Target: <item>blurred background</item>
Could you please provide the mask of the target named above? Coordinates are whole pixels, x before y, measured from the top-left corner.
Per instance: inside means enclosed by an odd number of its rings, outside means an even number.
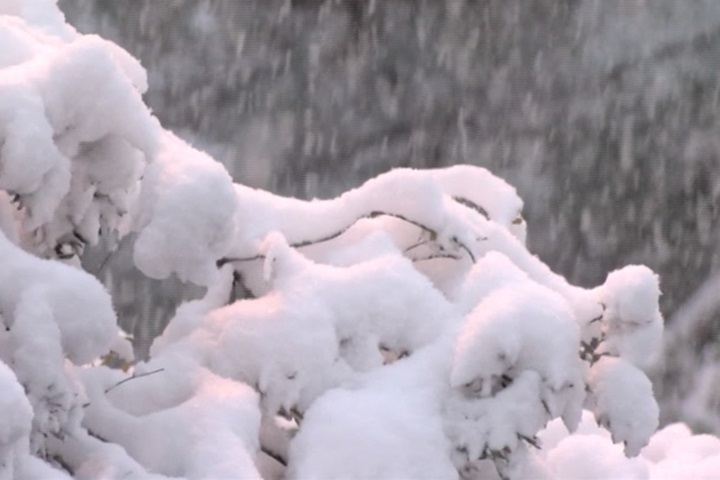
[[[651,373],[665,422],[685,420],[697,431],[720,431],[720,210],[720,0],[188,0],[58,0],[70,23],[84,33],[97,33],[121,45],[140,60],[149,73],[150,90],[144,97],[164,125],[224,163],[237,182],[300,198],[331,197],[393,167],[434,168],[465,162],[485,166],[515,186],[525,201],[529,249],[576,285],[594,286],[603,282],[608,272],[625,264],[644,263],[660,273],[667,340],[662,363]],[[123,326],[135,336],[139,356],[146,355],[150,340],[163,328],[185,288],[176,281],[152,282],[133,270],[127,245],[106,262],[102,254],[91,252],[85,260],[114,292]]]

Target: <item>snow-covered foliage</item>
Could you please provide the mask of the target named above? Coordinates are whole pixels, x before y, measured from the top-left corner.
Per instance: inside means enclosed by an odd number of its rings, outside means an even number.
[[[661,307],[668,317],[665,354],[672,362],[651,374],[666,422],[682,418],[700,430],[720,431],[718,330],[717,267],[720,263],[720,222],[718,169],[720,165],[720,116],[717,72],[720,68],[720,2],[566,0],[503,2],[456,0],[338,1],[245,0],[238,2],[191,0],[124,2],[59,0],[59,5],[78,28],[113,39],[137,56],[149,71],[151,87],[144,98],[164,124],[211,152],[241,184],[306,198],[335,196],[382,172],[398,166],[424,168],[466,163],[482,165],[511,182],[522,194],[531,233],[529,246],[554,270],[585,286],[601,284],[607,271],[629,263],[646,263],[662,277]],[[180,294],[172,281],[162,283],[142,278],[132,266],[130,240],[107,262],[122,325],[134,334],[142,358],[154,335],[162,331]],[[710,291],[700,312],[695,292]],[[682,338],[673,338],[676,324]]]
[[[429,171],[395,170],[331,200],[305,202],[234,184],[221,166],[162,128],[140,98],[146,84],[144,71],[126,52],[100,38],[78,35],[64,20],[52,1],[0,1],[0,34],[5,42],[0,73],[0,177],[3,204],[0,240],[0,388],[0,478],[496,478],[642,478],[666,476],[691,461],[696,479],[720,475],[720,441],[673,426],[655,435],[659,411],[643,369],[658,349],[662,331],[657,277],[645,267],[633,266],[612,272],[605,283],[592,291],[572,286],[526,250],[522,203],[512,187],[483,168],[464,166]],[[184,304],[152,348],[151,358],[119,370],[97,361],[112,350],[123,355],[110,298],[98,281],[73,265],[85,245],[97,242],[100,234],[121,235],[136,231],[135,263],[151,277],[175,276],[208,287],[204,297]]]

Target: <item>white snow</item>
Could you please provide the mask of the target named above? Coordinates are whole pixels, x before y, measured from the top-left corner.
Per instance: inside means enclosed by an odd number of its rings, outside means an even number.
[[[3,414],[0,418],[0,479],[12,479],[15,475],[14,465],[22,454],[29,454],[29,440],[33,411],[28,399],[25,395],[21,386],[12,370],[0,360],[0,390],[4,393],[0,398],[0,410]]]
[[[101,215],[112,229],[129,208],[141,166],[154,155],[160,125],[141,101],[141,94],[147,86],[144,72],[136,60],[114,44],[93,36],[78,36],[71,30],[60,36],[49,36],[13,17],[3,17],[0,34],[18,48],[2,48],[6,56],[0,63],[4,67],[0,80],[0,153],[2,157],[0,187],[12,195],[17,195],[24,212],[22,220],[24,235],[40,227],[40,232],[23,238],[33,249],[43,253],[51,251],[63,237],[75,233],[86,243],[96,243]],[[46,6],[45,10],[56,20],[60,13]],[[41,8],[36,11],[26,1],[21,9],[38,13]],[[49,2],[31,2],[35,5]]]
[[[552,421],[538,435],[544,449],[533,452],[532,470],[527,471],[528,477],[567,480],[580,478],[597,479],[659,479],[694,478],[703,479],[717,478],[720,455],[720,439],[709,435],[693,435],[684,424],[675,424],[667,426],[655,433],[647,446],[642,449],[636,457],[628,458],[624,455],[622,445],[612,444],[611,435],[603,428],[598,426],[592,413],[585,411],[577,432],[571,436],[560,421]]]
[[[257,394],[247,385],[217,376],[202,368],[173,370],[169,367],[153,376],[139,377],[117,387],[111,391],[124,392],[122,398],[131,398],[133,403],[146,411],[132,412],[123,402],[106,395],[104,391],[118,383],[108,384],[120,376],[103,370],[83,372],[88,388],[89,404],[85,410],[84,424],[92,432],[124,447],[134,460],[151,471],[170,476],[180,476],[187,478],[260,478],[254,465],[260,419]],[[169,375],[176,384],[161,380],[163,375]],[[186,391],[178,392],[178,386]],[[147,410],[154,403],[154,408]]]
[[[659,408],[653,396],[651,383],[643,373],[630,363],[621,358],[611,357],[603,357],[590,369],[589,384],[592,393],[591,398],[595,405],[594,410],[601,425],[605,426],[611,431],[613,440],[625,443],[625,452],[631,456],[636,456],[658,427]]]
[[[333,390],[319,399],[305,417],[303,427],[291,446],[289,479],[357,479],[382,478],[452,479],[459,477],[449,458],[450,445],[442,432],[442,427],[436,415],[429,415],[421,394],[409,395],[398,392]]]
[[[164,278],[175,272],[181,278],[204,286],[213,282],[216,270],[215,263],[229,251],[235,234],[233,219],[238,205],[230,176],[221,165],[206,155],[194,149],[170,133],[164,133],[160,144],[161,152],[145,170],[139,200],[136,207],[134,229],[139,232],[134,251],[134,261],[144,273],[153,278]]]
[[[470,314],[458,337],[453,367],[450,380],[453,387],[469,386],[481,397],[490,396],[504,375],[512,379],[526,371],[533,371],[538,374],[542,385],[540,395],[552,415],[564,414],[565,408],[572,409],[572,403],[566,404],[565,396],[571,392],[583,391],[582,366],[577,354],[579,339],[579,330],[566,303],[560,296],[540,286],[527,281],[498,289],[484,298]],[[568,410],[566,418],[570,425],[576,424],[579,411],[576,405],[574,414]]]
[[[409,357],[365,375],[343,389],[331,390],[316,401],[306,413],[300,430],[290,446],[289,478],[440,478],[453,479],[458,477],[450,457],[452,446],[445,434],[441,419],[443,399],[447,392],[449,339],[445,336],[436,343]]]
[[[0,271],[0,306],[5,324],[13,335],[13,327],[16,322],[33,322],[36,315],[48,320],[29,327],[27,335],[41,338],[46,335],[57,340],[64,354],[76,364],[84,364],[107,352],[116,332],[115,316],[109,295],[95,278],[83,271],[54,262],[37,258],[23,251],[0,234],[0,257],[3,267]]]
[[[635,265],[611,272],[603,286],[598,288],[600,298],[606,308],[604,316],[607,323],[607,332],[608,340],[604,349],[612,354],[622,357],[641,368],[645,368],[653,364],[662,344],[663,323],[658,301],[660,294],[658,277],[648,267]]]

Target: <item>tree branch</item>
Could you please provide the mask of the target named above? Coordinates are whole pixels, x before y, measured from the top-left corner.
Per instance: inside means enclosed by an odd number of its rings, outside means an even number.
[[[434,254],[426,257],[417,258],[413,258],[411,262],[418,262],[427,261],[435,259],[447,259],[458,260],[462,257],[455,256],[457,255],[447,254]]]
[[[318,244],[335,239],[345,233],[361,219],[371,219],[383,216],[392,217],[410,224],[428,233],[434,238],[438,234],[433,229],[417,221],[408,218],[403,215],[399,214],[380,211],[373,211],[357,218],[351,223],[338,231],[326,236],[316,239],[306,240],[289,244],[289,246],[296,249]],[[229,263],[233,263],[246,262],[266,258],[262,253],[247,257],[230,257],[222,258],[217,261],[217,265],[219,268]],[[451,240],[467,253],[472,262],[476,263],[475,257],[467,245],[464,244],[455,237]]]
[[[273,459],[282,465],[283,467],[287,467],[287,460],[281,455],[271,450],[267,447],[263,445],[260,445],[260,451]]]
[[[140,374],[134,374],[127,378],[122,380],[108,388],[103,392],[106,394],[108,393],[117,387],[129,381],[140,378],[145,377],[159,373],[165,370],[163,367],[158,369]]]

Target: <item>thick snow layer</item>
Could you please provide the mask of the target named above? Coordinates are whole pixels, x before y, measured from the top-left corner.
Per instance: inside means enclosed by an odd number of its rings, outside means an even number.
[[[22,388],[12,370],[0,360],[0,389],[3,393],[0,397],[0,439],[0,479],[13,479],[16,474],[14,466],[20,457],[29,455],[29,440],[33,410]]]
[[[409,353],[436,340],[441,333],[459,320],[456,311],[423,275],[419,274],[408,259],[398,254],[380,255],[373,259],[345,267],[336,267],[312,262],[288,246],[281,237],[271,238],[266,243],[266,266],[272,267],[273,287],[286,295],[320,299],[330,308],[339,341],[344,350],[346,361],[360,370],[379,366],[379,364],[359,365],[377,354],[380,347],[400,355]]]
[[[458,197],[469,201],[490,215],[495,215],[497,223],[508,229],[519,224],[513,222],[523,205],[512,187],[480,167],[460,166],[437,171],[422,171],[406,169],[397,169],[370,180],[360,187],[331,200],[316,200],[308,202],[289,198],[278,197],[266,192],[240,186],[236,187],[240,205],[236,222],[239,236],[233,254],[239,257],[253,255],[266,235],[273,231],[279,231],[294,245],[332,237],[340,233],[362,218],[383,214],[407,220],[431,230],[439,243],[450,250],[458,250],[457,242],[462,242],[466,247],[476,241],[468,229],[468,220],[457,213],[458,203],[451,198]],[[484,216],[480,211],[474,211],[474,216]],[[524,233],[518,230],[517,234],[524,240]]]
[[[658,276],[646,266],[628,266],[610,273],[605,283],[597,289],[600,299],[606,307],[604,317],[607,327],[607,340],[603,350],[622,357],[641,368],[645,368],[653,364],[662,344],[663,319],[660,313],[658,300],[660,295]]]
[[[0,425],[0,444],[3,448],[29,435],[30,431],[30,423],[32,419],[32,410],[15,375],[5,363],[0,362],[0,380],[4,394],[1,399],[3,416]]]
[[[134,229],[139,232],[134,251],[134,261],[145,274],[154,278],[165,278],[174,272],[182,279],[205,285],[213,282],[216,269],[216,261],[225,255],[231,247],[235,234],[234,218],[238,202],[230,176],[224,168],[208,156],[194,149],[172,134],[166,133],[162,135],[161,152],[145,170],[139,201],[136,208]]]
[[[346,363],[339,358],[339,343],[336,336],[331,311],[317,298],[292,297],[276,292],[257,299],[242,300],[215,310],[193,321],[198,325],[184,336],[182,329],[169,329],[168,336],[161,337],[153,348],[156,361],[166,361],[178,358],[192,358],[219,374],[247,383],[261,392],[264,410],[272,414],[282,408],[289,410],[294,407],[306,406],[322,391],[337,384],[350,370]]]
[[[650,466],[653,478],[682,478],[705,479],[719,478],[720,472],[720,439],[710,435],[693,435],[686,425],[680,424],[673,424],[662,429],[653,436],[648,444],[641,452],[641,457],[653,463]]]
[[[531,438],[544,426],[548,419],[548,414],[542,405],[541,394],[541,379],[537,372],[525,370],[516,377],[512,384],[492,397],[479,399],[457,392],[448,399],[445,405],[445,430],[456,450],[456,464],[460,469],[466,462],[473,462],[493,452],[513,451],[517,449],[522,437]]]
[[[532,469],[526,472],[528,478],[543,478],[556,480],[593,479],[613,480],[621,478],[626,479],[651,480],[688,478],[707,479],[717,478],[720,474],[720,439],[709,435],[693,435],[685,425],[679,424],[670,425],[655,433],[646,447],[639,451],[639,455],[633,458],[626,457],[621,446],[612,442],[610,433],[598,425],[592,413],[585,411],[576,434],[570,435],[565,427],[557,420],[549,423],[546,428],[537,434],[543,448],[533,453]]]
[[[603,357],[590,368],[589,383],[591,398],[595,405],[594,410],[601,425],[607,426],[616,442],[624,442],[626,454],[636,456],[658,427],[659,409],[652,392],[652,385],[645,375],[630,363],[620,358],[610,357]]]
[[[76,33],[74,29],[66,23],[63,14],[55,5],[57,0],[35,0],[31,2],[23,0],[0,0],[0,15],[6,15],[20,17],[28,23],[33,25],[33,28],[36,32],[44,34],[50,37],[57,37],[61,39],[68,39],[73,38]]]
[[[290,445],[289,476],[296,479],[314,478],[319,479],[342,478],[429,478],[458,479],[458,473],[451,460],[452,447],[444,432],[441,420],[442,401],[448,390],[447,379],[449,364],[449,338],[445,336],[431,346],[421,350],[414,355],[368,374],[346,389],[331,390],[317,400],[304,417],[302,427]]]
[[[481,236],[476,246],[476,256],[481,257],[490,252],[498,252],[503,254],[534,281],[558,293],[566,300],[573,311],[577,322],[582,326],[602,315],[602,305],[596,293],[569,284],[564,277],[554,272],[536,256],[529,252],[524,245],[504,228],[492,222],[485,222],[482,228]]]
[[[490,395],[492,386],[502,374],[512,375],[528,370],[536,371],[548,386],[557,391],[580,380],[580,361],[577,356],[579,340],[579,329],[563,299],[553,292],[527,281],[498,289],[489,295],[469,314],[467,322],[459,334],[450,384],[457,387],[479,380],[478,393],[482,396]]]
[[[46,437],[50,435],[65,435],[78,427],[81,414],[82,388],[77,382],[65,359],[80,365],[91,361],[108,351],[116,334],[115,316],[109,296],[100,283],[87,273],[59,263],[40,259],[23,251],[0,234],[0,262],[4,266],[0,272],[0,308],[5,335],[2,356],[12,367],[22,385],[33,408],[31,447],[33,453],[43,450]]]
[[[611,272],[602,288],[606,309],[606,315],[615,322],[632,323],[640,325],[654,322],[659,313],[659,299],[660,293],[658,276],[647,267],[640,265],[633,265]]]
[[[505,227],[524,244],[526,235],[526,225],[521,215],[523,204],[514,187],[485,169],[467,165],[458,165],[437,171],[425,170],[425,175],[432,176],[440,183],[445,193],[461,201],[468,201],[485,211],[490,219]]]
[[[262,394],[264,407],[267,412],[274,413],[281,408],[305,407],[321,392],[326,388],[325,382],[332,386],[343,378],[349,367],[339,358],[338,346],[330,312],[321,302],[312,299],[287,301],[281,294],[272,294],[257,300],[245,300],[215,311],[203,320],[205,331],[209,338],[190,336],[189,341],[203,341],[204,354],[208,356],[210,367],[221,374],[235,378],[254,386]]]
[[[49,339],[57,338],[62,348],[62,353],[76,364],[84,364],[105,353],[114,339],[117,329],[110,296],[96,279],[87,273],[56,262],[39,259],[23,251],[0,234],[0,257],[3,267],[0,271],[0,308],[4,314],[3,318],[12,335],[15,322],[30,322],[27,334],[42,342],[45,337]],[[35,324],[34,315],[47,318],[47,322]]]
[[[410,261],[396,254],[343,267],[315,263],[287,245],[281,236],[273,235],[263,243],[266,277],[274,289],[260,298],[243,300],[212,311],[206,307],[227,296],[230,270],[224,268],[225,279],[210,289],[206,298],[181,307],[165,333],[154,343],[153,356],[160,358],[173,352],[188,351],[214,371],[257,387],[263,393],[263,406],[270,414],[282,408],[288,411],[293,408],[304,410],[318,394],[342,381],[352,370],[365,371],[380,367],[384,361],[382,351],[392,352],[395,357],[405,355],[433,342],[446,330],[459,322],[456,311],[427,279],[414,270]]]
[[[529,276],[519,268],[507,257],[499,252],[491,251],[483,256],[472,268],[467,274],[458,289],[450,295],[454,302],[459,305],[463,313],[467,314],[471,311],[487,296],[492,292],[503,287],[529,281]]]
[[[88,390],[89,404],[85,410],[84,425],[101,437],[123,446],[132,458],[151,472],[194,479],[207,478],[260,478],[254,465],[260,419],[257,394],[249,386],[217,376],[202,368],[175,370],[168,368],[153,375],[142,377],[142,371],[136,372],[137,378],[116,387],[112,391],[127,390],[121,398],[132,398],[133,403],[145,409],[154,404],[157,408],[141,413],[127,411],[123,401],[119,401],[104,393],[118,383],[121,373],[99,369],[83,372]],[[170,375],[175,384],[161,378],[165,374]],[[147,368],[155,367],[150,363]]]
[[[290,457],[291,464],[290,479],[360,479],[377,478],[458,479],[457,472],[449,460],[450,446],[442,431],[442,427],[436,415],[427,415],[429,409],[422,404],[427,401],[418,393],[411,395],[402,392],[363,390],[334,390],[319,399],[305,417],[303,427],[291,446]]]
[[[548,465],[555,479],[612,479],[643,480],[648,478],[648,467],[641,462],[629,460],[625,457],[621,448],[595,436],[577,435],[560,442],[555,448],[548,453]]]
[[[154,155],[160,126],[143,103],[140,95],[147,87],[145,73],[136,60],[114,44],[93,36],[79,36],[72,29],[59,33],[56,23],[63,17],[56,9],[48,8],[45,1],[24,2],[16,8],[5,5],[5,11],[45,20],[48,32],[26,24],[18,17],[4,17],[0,25],[0,39],[4,40],[0,63],[0,187],[16,197],[24,212],[23,227],[26,233],[41,228],[28,243],[39,252],[51,252],[70,235],[74,242],[95,243],[102,217],[111,228],[116,228],[132,202],[137,181],[144,162]]]

